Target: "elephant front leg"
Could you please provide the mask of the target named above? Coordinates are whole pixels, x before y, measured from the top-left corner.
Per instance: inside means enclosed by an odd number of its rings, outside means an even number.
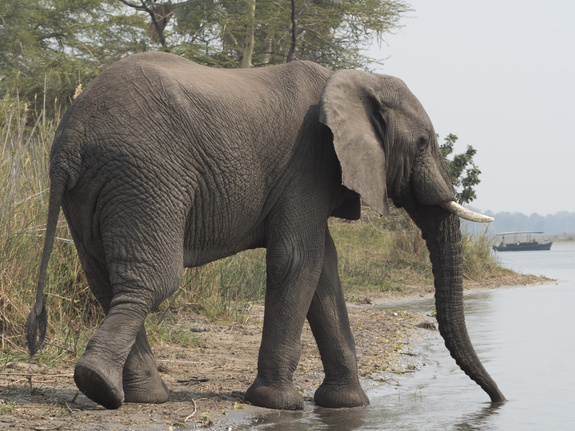
[[[338,273],[338,267],[336,249],[328,231],[326,235],[325,256],[321,276],[308,313],[307,318],[317,343],[324,368],[325,376],[324,382],[317,390],[314,398],[317,405],[325,407],[353,407],[367,405],[369,401],[359,382],[358,375],[354,341],[350,326],[344,297]]]
[[[295,389],[292,378],[299,361],[301,348],[301,335],[307,312],[320,275],[323,255],[323,246],[318,247],[317,243],[297,246],[289,239],[268,246],[267,259],[267,286],[262,340],[258,360],[258,376],[245,395],[245,399],[255,405],[263,407],[288,410],[302,410],[304,404],[302,395]]]

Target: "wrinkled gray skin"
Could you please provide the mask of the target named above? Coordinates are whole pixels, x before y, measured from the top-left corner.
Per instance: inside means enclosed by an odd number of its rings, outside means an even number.
[[[28,340],[32,355],[41,347],[46,327],[43,286],[59,208],[63,208],[89,284],[107,315],[75,367],[75,382],[84,395],[108,408],[117,408],[124,402],[167,402],[169,392],[158,374],[143,325],[147,314],[177,289],[184,267],[193,267],[255,247],[267,248],[267,284],[262,342],[259,353],[257,378],[244,396],[255,405],[281,409],[303,409],[303,399],[291,383],[300,355],[300,337],[305,318],[310,322],[323,362],[326,378],[315,394],[315,404],[330,407],[349,407],[369,404],[357,377],[355,349],[337,269],[336,251],[326,223],[330,215],[356,220],[360,214],[360,197],[384,216],[387,212],[387,196],[410,213],[427,241],[435,276],[438,322],[447,347],[462,369],[498,403],[505,399],[478,359],[468,338],[463,317],[461,252],[459,219],[437,205],[454,199],[454,192],[441,158],[433,126],[419,102],[399,79],[356,71],[331,72],[309,61],[249,70],[210,69],[166,53],[146,53],[125,58],[99,75],[74,102],[58,127],[51,154],[51,185],[47,237],[42,261],[37,302],[28,319]]]

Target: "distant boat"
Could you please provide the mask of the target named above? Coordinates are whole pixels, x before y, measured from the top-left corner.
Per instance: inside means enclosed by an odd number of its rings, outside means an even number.
[[[522,251],[549,250],[551,249],[552,241],[540,242],[530,236],[533,234],[541,234],[544,232],[538,231],[516,231],[514,232],[507,232],[497,233],[497,235],[502,236],[502,242],[498,245],[493,245],[493,249],[498,252],[509,251]],[[514,241],[505,243],[505,235],[513,235]],[[519,235],[526,235],[526,241],[517,240]]]

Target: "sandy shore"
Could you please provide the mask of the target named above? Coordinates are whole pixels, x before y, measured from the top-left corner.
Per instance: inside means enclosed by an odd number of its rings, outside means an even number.
[[[214,323],[194,313],[179,314],[176,325],[197,333],[202,341],[194,348],[161,344],[153,347],[162,377],[172,392],[168,403],[160,405],[126,404],[117,410],[106,410],[92,402],[77,391],[72,378],[73,364],[51,369],[34,362],[7,362],[0,365],[0,429],[46,430],[163,430],[185,428],[233,429],[237,424],[246,423],[252,415],[268,411],[243,403],[243,394],[255,377],[263,313],[262,305],[254,305],[247,324]],[[407,287],[403,292],[382,294],[362,293],[350,294],[348,306],[351,326],[355,337],[360,377],[365,385],[384,384],[382,375],[392,373],[416,372],[418,368],[417,348],[435,329],[436,323],[433,317],[391,308],[381,309],[376,305],[432,295],[432,287]],[[306,323],[302,336],[302,353],[300,363],[294,377],[294,384],[307,400],[311,400],[323,377],[322,367],[311,331]],[[507,285],[526,285],[545,281],[533,276],[519,276],[478,284],[471,281],[466,283],[466,290],[491,288]]]

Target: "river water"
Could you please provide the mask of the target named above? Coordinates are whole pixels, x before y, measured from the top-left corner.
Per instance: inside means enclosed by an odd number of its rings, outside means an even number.
[[[255,418],[249,429],[284,430],[520,430],[575,430],[575,337],[573,333],[575,326],[575,245],[553,245],[551,251],[535,251],[498,254],[502,264],[519,272],[548,276],[562,281],[546,285],[498,289],[465,295],[466,321],[472,342],[481,360],[509,401],[504,404],[492,406],[487,395],[458,368],[447,352],[439,335],[435,333],[421,352],[426,366],[412,375],[393,376],[397,384],[381,384],[366,388],[372,405],[365,408],[336,410],[307,406],[303,413],[285,412],[268,414]],[[434,309],[432,300],[414,300],[393,307],[430,313]]]

